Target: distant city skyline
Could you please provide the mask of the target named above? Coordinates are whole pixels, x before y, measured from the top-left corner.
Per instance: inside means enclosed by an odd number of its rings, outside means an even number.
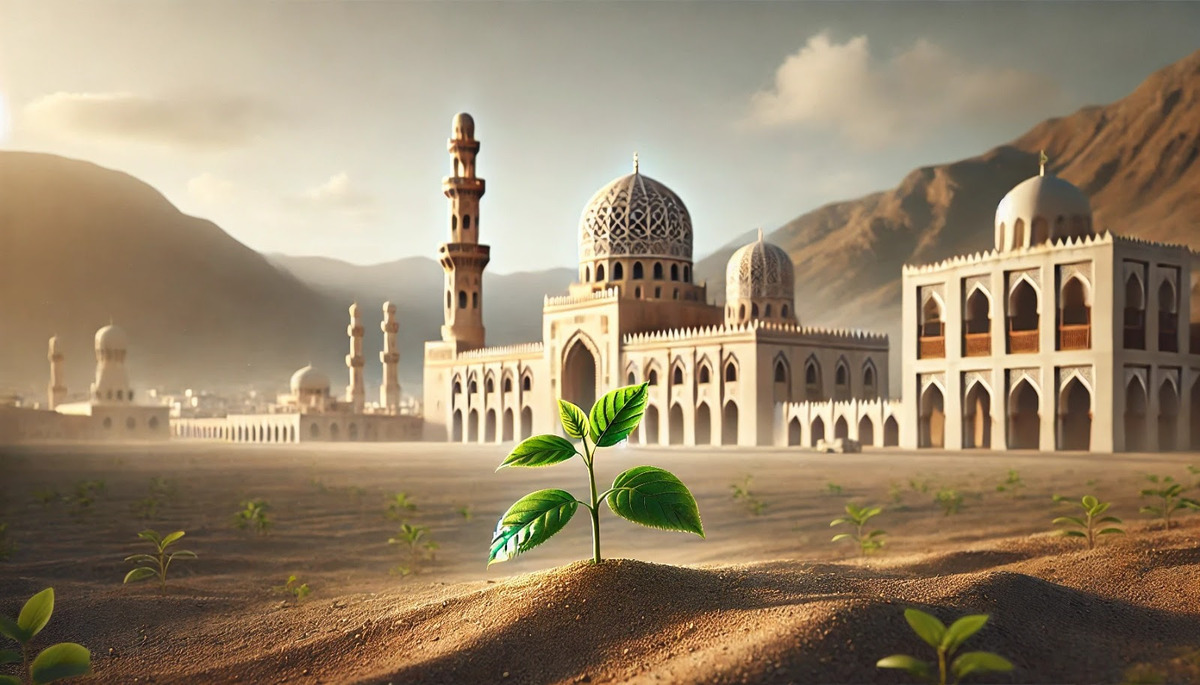
[[[579,215],[595,190],[632,169],[632,154],[639,152],[642,172],[674,188],[693,214],[696,259],[759,227],[771,230],[815,207],[895,186],[910,169],[973,155],[1016,137],[1041,120],[1123,97],[1154,71],[1199,49],[1200,3],[540,3],[230,2],[179,3],[0,0],[0,149],[39,151],[78,158],[130,173],[158,189],[182,211],[213,220],[235,238],[260,252],[325,256],[363,265],[434,253],[450,232],[439,180],[451,171],[445,144],[455,112],[471,112],[481,144],[478,170],[489,186],[481,205],[480,238],[493,246],[491,270],[506,272],[575,266]]]

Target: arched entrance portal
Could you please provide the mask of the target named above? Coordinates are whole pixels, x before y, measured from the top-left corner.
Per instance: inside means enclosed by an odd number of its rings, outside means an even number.
[[[695,428],[697,445],[710,445],[712,442],[712,434],[711,413],[707,404],[700,404],[697,409],[696,416],[696,424]]]
[[[1040,442],[1040,421],[1039,412],[1040,404],[1037,392],[1027,380],[1022,379],[1010,393],[1009,398],[1009,449],[1038,449]]]
[[[730,402],[725,405],[723,416],[722,435],[722,445],[738,445],[738,409],[736,403]]]
[[[1125,414],[1124,418],[1125,440],[1125,450],[1132,452],[1145,450],[1146,414],[1147,399],[1145,388],[1140,378],[1135,376],[1130,381],[1125,394]]]
[[[485,442],[491,443],[496,441],[496,413],[494,409],[489,409],[486,415],[484,437]]]
[[[873,423],[869,417],[863,416],[860,420],[858,429],[859,443],[863,446],[874,446]]]
[[[1091,407],[1091,394],[1078,378],[1073,378],[1064,389],[1060,398],[1059,433],[1059,450],[1089,451],[1092,418]]]
[[[524,407],[521,413],[520,428],[520,439],[523,440],[528,439],[532,434],[532,429],[533,417],[531,407]]]
[[[1162,452],[1173,451],[1177,449],[1177,436],[1179,405],[1179,401],[1173,384],[1169,382],[1163,382],[1159,392],[1158,441],[1158,450]]]
[[[644,432],[644,443],[648,445],[655,445],[659,443],[659,413],[657,408],[653,405],[649,405],[646,409],[642,424],[642,429]]]
[[[937,385],[931,383],[921,396],[919,422],[919,447],[926,448],[942,448],[944,444],[944,428],[945,422],[943,393]]]
[[[974,448],[991,449],[991,427],[992,423],[990,414],[991,402],[990,391],[980,382],[976,382],[968,391],[964,403],[963,436],[965,448]]]
[[[514,429],[514,416],[512,408],[505,409],[502,427],[502,441],[513,441]]]
[[[683,445],[684,423],[683,410],[679,404],[673,404],[669,411],[669,445]]]
[[[821,417],[817,417],[813,422],[810,431],[810,442],[812,447],[816,447],[819,442],[825,439],[825,427],[823,419]]]
[[[801,424],[798,418],[792,418],[788,425],[787,445],[790,446],[800,445],[802,441],[802,429]]]
[[[582,340],[577,339],[570,347],[564,359],[564,364],[562,380],[562,398],[580,407],[585,413],[589,412],[596,399],[597,371],[596,360],[592,353]]]
[[[467,441],[473,443],[478,442],[479,436],[479,415],[477,410],[472,409],[468,416],[467,437]]]
[[[899,445],[899,428],[898,423],[894,417],[890,416],[884,421],[883,442],[884,447],[893,447]]]
[[[835,423],[834,434],[835,439],[848,439],[848,426],[844,417],[839,417]]]

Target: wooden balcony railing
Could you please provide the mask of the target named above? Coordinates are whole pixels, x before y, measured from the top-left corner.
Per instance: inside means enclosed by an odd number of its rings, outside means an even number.
[[[968,357],[987,356],[991,355],[991,336],[990,332],[984,332],[982,333],[966,333],[964,336],[964,356]]]
[[[1073,325],[1059,325],[1059,350],[1079,350],[1090,349],[1090,338],[1091,328],[1090,324],[1077,324]]]
[[[1009,353],[1013,354],[1028,353],[1035,353],[1039,351],[1039,330],[1036,329],[1032,330],[1010,330],[1008,333],[1008,339]]]
[[[923,359],[940,358],[945,358],[945,338],[943,334],[942,336],[923,336],[919,338],[919,358]]]

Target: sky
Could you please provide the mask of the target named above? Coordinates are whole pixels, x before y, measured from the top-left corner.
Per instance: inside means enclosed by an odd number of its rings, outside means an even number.
[[[818,206],[893,187],[913,168],[972,156],[1016,137],[1043,119],[1121,98],[1154,71],[1200,48],[1200,3],[1124,3],[528,2],[396,2],[0,0],[0,149],[41,151],[81,159],[132,174],[153,186],[186,213],[211,219],[242,243],[262,252],[326,256],[363,265],[433,254],[449,234],[449,214],[440,181],[451,169],[446,143],[455,112],[472,113],[481,145],[477,171],[488,183],[480,215],[480,239],[492,245],[492,270],[504,273],[576,265],[579,217],[590,197],[607,182],[630,171],[635,150],[643,173],[669,185],[693,215],[696,259],[759,227],[769,231]]]

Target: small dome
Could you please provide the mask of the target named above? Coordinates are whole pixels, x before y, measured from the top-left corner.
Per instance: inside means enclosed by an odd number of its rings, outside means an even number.
[[[687,208],[678,196],[663,184],[636,171],[611,181],[595,193],[584,209],[580,223],[580,262],[619,256],[658,257],[691,261],[693,239],[692,224]]]
[[[1088,197],[1076,186],[1054,175],[1048,174],[1032,177],[1020,183],[1007,193],[997,207],[995,219],[996,248],[1000,250],[1008,250],[1035,245],[1067,237],[1093,234],[1092,213]]]
[[[726,276],[726,302],[764,298],[792,299],[794,295],[794,267],[788,254],[781,248],[765,241],[760,230],[758,240],[736,250],[727,263]]]
[[[474,140],[474,121],[470,114],[463,112],[455,115],[452,127],[452,137],[456,140]]]
[[[315,392],[328,393],[330,385],[329,378],[324,374],[310,365],[300,369],[293,374],[290,385],[293,394],[299,394],[302,392]]]
[[[123,329],[115,325],[110,324],[98,330],[95,336],[95,348],[98,350],[127,350],[127,337]]]

